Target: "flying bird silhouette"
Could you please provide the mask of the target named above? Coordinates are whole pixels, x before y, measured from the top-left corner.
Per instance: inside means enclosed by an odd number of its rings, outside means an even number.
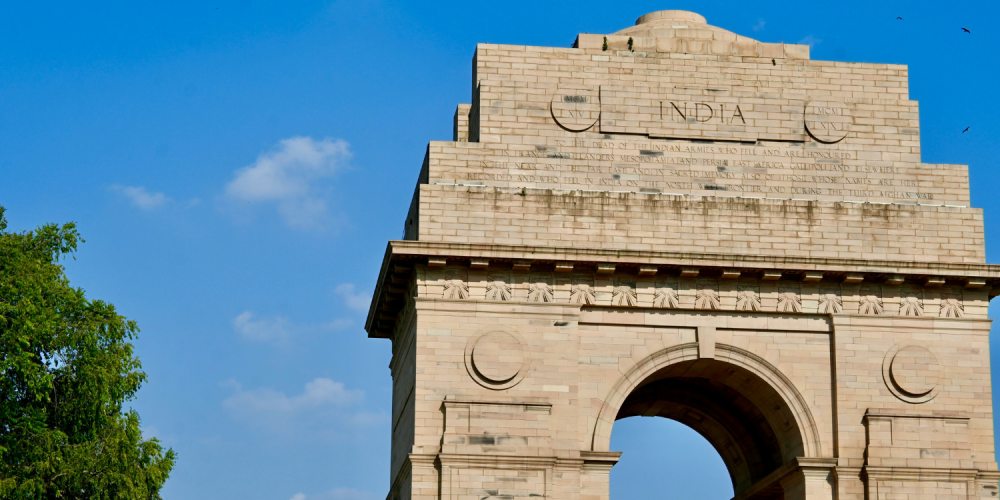
[[[968,29],[964,27],[960,28],[965,32],[967,33],[971,33],[972,32]]]
[[[967,132],[972,127],[966,127],[962,132],[963,134]]]
[[[901,17],[897,17],[897,20],[903,20],[903,18]]]

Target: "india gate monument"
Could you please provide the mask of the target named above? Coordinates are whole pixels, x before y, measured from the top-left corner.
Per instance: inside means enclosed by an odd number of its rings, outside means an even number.
[[[808,46],[759,42],[707,24],[705,17],[687,11],[659,11],[614,34],[580,34],[571,48],[478,44],[472,62],[471,103],[456,106],[453,140],[429,142],[400,240],[388,244],[366,326],[369,336],[392,341],[392,437],[389,500],[608,500],[610,471],[622,456],[609,446],[616,420],[634,416],[669,418],[689,426],[714,446],[728,470],[737,499],[997,499],[1000,474],[995,459],[988,340],[987,302],[1000,292],[1000,267],[985,264],[983,211],[970,206],[968,166],[921,163],[918,102],[909,99],[907,65],[811,61]]]

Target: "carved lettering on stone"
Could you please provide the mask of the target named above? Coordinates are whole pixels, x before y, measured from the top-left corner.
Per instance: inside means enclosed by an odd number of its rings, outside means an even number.
[[[573,279],[573,283],[571,288],[570,303],[586,305],[592,305],[596,304],[596,297],[594,289],[594,281],[593,276],[576,275]]]
[[[721,303],[719,293],[719,286],[717,280],[698,280],[696,286],[696,293],[695,308],[700,309],[717,310],[721,308]]]
[[[838,150],[804,150],[779,144],[767,147],[756,146],[686,145],[657,140],[640,141],[636,140],[608,141],[575,138],[554,141],[555,145],[541,146],[528,150],[499,150],[478,162],[477,168],[463,174],[465,179],[507,185],[512,183],[533,182],[561,184],[565,188],[591,189],[600,186],[633,187],[630,191],[654,189],[685,192],[707,190],[782,195],[833,195],[858,200],[870,198],[913,200],[935,200],[935,194],[919,192],[923,182],[917,180],[918,172],[902,166],[858,165],[858,152]],[[763,169],[765,171],[737,172],[729,167]],[[588,147],[589,152],[575,152],[566,148]],[[704,170],[703,167],[726,167],[722,170]],[[545,161],[558,158],[556,164]],[[743,157],[760,157],[752,160]],[[793,183],[788,186],[776,183]]]
[[[656,281],[654,295],[653,306],[659,308],[679,308],[678,283],[676,279]]]
[[[616,276],[613,281],[612,305],[617,306],[636,306],[637,302],[636,281],[635,277],[624,276],[620,277]]]
[[[986,265],[982,213],[969,199],[967,166],[921,163],[920,122],[904,65],[811,61],[806,45],[760,43],[707,25],[694,13],[664,11],[612,35],[581,34],[574,49],[482,44],[476,48],[472,102],[456,108],[454,141],[429,142],[407,218],[414,220],[406,242],[393,242],[382,265],[367,334],[394,342],[392,438],[389,500],[419,495],[422,500],[597,500],[608,495],[609,471],[619,458],[612,441],[617,419],[642,415],[677,419],[713,439],[729,466],[734,494],[743,497],[833,498],[985,498],[999,491],[990,432],[993,426],[986,306],[1000,279],[1000,267]],[[429,290],[432,300],[414,299],[405,292]],[[963,292],[971,299],[966,322]]]
[[[508,301],[512,299],[512,291],[510,285],[510,274],[505,272],[491,272],[487,278],[486,300],[499,301]]]
[[[742,283],[738,285],[738,292],[737,297],[736,310],[743,311],[761,311],[761,306],[759,288],[759,284],[755,282],[751,283]]]
[[[884,309],[881,294],[881,287],[877,285],[864,285],[859,292],[859,314],[872,315],[880,315],[884,314]]]
[[[469,291],[467,271],[463,269],[448,270],[445,274],[445,281],[443,294],[443,298],[448,299],[460,299],[464,300],[469,298]]]
[[[560,126],[569,131],[576,132],[586,131],[596,124],[601,112],[600,94],[597,89],[588,87],[582,84],[565,84],[556,91],[551,99],[550,110],[552,117]]]
[[[853,121],[850,108],[844,101],[831,99],[822,101],[811,101],[805,104],[804,119],[805,127],[810,136],[818,142],[829,144],[836,143],[844,139],[849,132]]]

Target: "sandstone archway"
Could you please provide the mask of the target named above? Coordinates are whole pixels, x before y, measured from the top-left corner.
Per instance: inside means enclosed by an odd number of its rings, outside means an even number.
[[[684,422],[710,440],[727,462],[739,500],[988,497],[999,489],[991,398],[988,300],[1000,294],[1000,266],[986,265],[982,210],[970,206],[968,166],[921,163],[918,102],[910,100],[906,65],[812,61],[806,45],[762,43],[708,24],[704,16],[684,11],[661,11],[642,16],[635,26],[610,34],[580,34],[572,49],[480,43],[474,56],[471,102],[455,109],[453,141],[429,143],[400,240],[388,245],[365,326],[371,337],[392,339],[391,496],[405,500],[550,499],[610,500],[609,477],[621,454],[608,449],[615,420],[630,415],[658,415]]]
[[[633,416],[661,416],[685,424],[706,438],[719,453],[729,471],[737,496],[795,458],[818,456],[818,433],[815,422],[803,399],[788,380],[772,365],[758,356],[733,346],[718,345],[715,359],[699,359],[697,344],[684,344],[656,352],[638,364],[622,377],[605,402],[595,428],[593,451],[608,451],[613,421]]]

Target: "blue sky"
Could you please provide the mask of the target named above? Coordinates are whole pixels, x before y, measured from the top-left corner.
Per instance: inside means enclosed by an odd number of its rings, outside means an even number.
[[[476,42],[569,46],[578,32],[610,33],[629,26],[641,13],[670,8],[698,11],[712,24],[764,41],[811,43],[813,59],[910,64],[911,97],[920,101],[924,162],[971,164],[973,206],[985,208],[989,262],[998,262],[994,241],[1000,224],[1000,201],[994,196],[999,162],[991,147],[998,132],[995,103],[998,37],[994,31],[1000,8],[995,2],[837,2],[486,2],[174,1],[168,2],[9,2],[0,17],[0,204],[6,207],[11,230],[26,230],[46,222],[76,221],[87,242],[67,265],[71,280],[91,297],[110,301],[143,329],[136,349],[150,378],[135,402],[145,430],[179,452],[179,462],[163,492],[168,499],[381,500],[388,490],[390,383],[388,341],[366,339],[362,323],[387,240],[399,237],[427,140],[449,140],[455,104],[470,101],[471,59]],[[697,435],[677,424],[631,418],[616,428],[612,447],[627,453],[613,472],[613,496],[620,499],[636,496],[727,498],[731,491],[720,459]]]

